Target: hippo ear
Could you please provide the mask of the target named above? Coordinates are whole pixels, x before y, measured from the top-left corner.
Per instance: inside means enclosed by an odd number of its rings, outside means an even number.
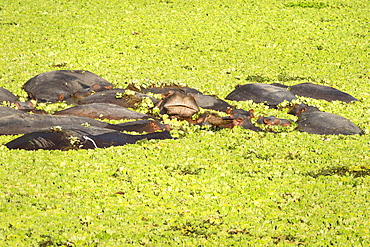
[[[97,84],[93,84],[91,87],[92,90],[95,91],[99,91],[101,89],[101,85]]]
[[[271,125],[271,121],[267,118],[263,118],[263,123],[266,125]]]
[[[164,99],[170,96],[171,95],[172,95],[176,92],[172,90],[170,90],[166,93],[168,94],[162,94],[162,99]]]
[[[232,108],[228,107],[226,111],[227,114],[231,114],[232,112]]]
[[[159,125],[155,122],[154,121],[150,121],[149,126],[150,124],[150,127],[153,131],[161,129]]]
[[[109,86],[104,86],[105,89],[109,90],[113,88],[112,85],[107,85]]]
[[[303,113],[303,112],[307,111],[308,108],[307,107],[303,107],[303,109],[302,107],[298,113],[299,114]]]
[[[155,107],[160,108],[161,108],[161,105],[163,101],[163,99],[162,97],[162,100],[158,101],[155,106]],[[163,93],[162,96],[163,97]]]
[[[150,121],[150,126],[153,128],[157,126],[157,125],[154,121]]]
[[[58,100],[63,101],[64,99],[64,94],[59,94],[58,96]]]
[[[250,109],[249,112],[252,114],[247,118],[251,119],[254,118],[254,109]]]
[[[18,111],[21,107],[20,104],[17,102],[12,103],[17,107]]]
[[[234,119],[234,121],[233,121],[235,126],[238,126],[242,124],[244,120],[242,117],[237,117],[239,118]]]

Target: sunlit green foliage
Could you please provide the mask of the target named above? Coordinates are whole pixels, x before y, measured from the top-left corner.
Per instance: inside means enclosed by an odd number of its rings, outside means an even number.
[[[299,101],[314,105],[322,110],[345,116],[365,131],[363,136],[325,136],[300,133],[290,128],[276,127],[278,134],[254,132],[237,127],[231,130],[192,126],[186,123],[165,118],[177,140],[141,141],[134,145],[91,150],[47,151],[8,150],[3,144],[19,136],[0,136],[0,246],[129,246],[134,245],[163,246],[297,246],[368,246],[370,242],[369,133],[370,129],[369,2],[364,0],[282,1],[254,1],[140,0],[118,1],[5,0],[0,3],[0,85],[26,100],[22,85],[31,77],[47,71],[62,69],[83,69],[96,73],[122,89],[131,84],[142,86],[169,84],[183,84],[223,98],[238,84],[256,82],[294,84],[304,82],[312,82],[337,88],[351,94],[361,101],[353,103],[331,102],[300,97]],[[254,109],[256,116],[274,116],[295,120],[286,110],[269,109],[260,103],[228,101],[244,110]],[[51,112],[67,107],[63,104],[39,105],[40,109]]]

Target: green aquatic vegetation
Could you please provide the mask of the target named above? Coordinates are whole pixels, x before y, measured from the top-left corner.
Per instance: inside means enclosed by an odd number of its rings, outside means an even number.
[[[58,111],[66,109],[70,107],[71,106],[64,102],[50,103],[37,103],[36,101],[35,108],[37,110],[42,110],[46,112],[48,114],[52,114]]]
[[[192,126],[186,122],[163,118],[171,127],[174,140],[144,140],[132,145],[90,150],[47,151],[9,150],[3,145],[19,136],[0,136],[0,246],[174,246],[268,246],[272,245],[291,246],[366,246],[370,244],[369,177],[370,113],[369,62],[368,1],[327,0],[323,1],[185,1],[181,0],[165,1],[81,1],[15,1],[5,0],[0,5],[0,85],[26,101],[27,95],[21,86],[36,74],[58,69],[83,69],[98,74],[121,89],[131,84],[138,88],[166,85],[186,85],[222,99],[239,84],[280,82],[287,85],[308,82],[334,87],[349,93],[361,101],[352,103],[332,102],[299,97],[299,101],[345,117],[361,127],[366,134],[349,136],[312,135],[294,130],[294,126],[271,128],[278,133],[258,133],[240,128],[228,129]],[[256,116],[269,116],[297,120],[284,109],[270,109],[261,103],[226,101],[235,107],[247,110],[253,109]],[[51,113],[70,106],[64,104],[40,104],[36,107]],[[140,109],[144,111],[150,105],[145,100]]]

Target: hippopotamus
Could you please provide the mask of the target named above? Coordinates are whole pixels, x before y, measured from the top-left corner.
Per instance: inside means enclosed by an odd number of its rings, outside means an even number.
[[[292,121],[287,119],[283,119],[277,118],[274,116],[267,117],[263,117],[259,116],[257,122],[258,124],[271,125],[277,125],[286,127],[291,125]]]
[[[153,118],[152,116],[134,111],[130,110],[126,108],[115,104],[105,103],[90,103],[92,104],[79,105],[59,111],[55,112],[54,115],[74,115],[87,117],[95,119],[107,119],[111,120],[130,119],[148,119]]]
[[[158,132],[140,135],[131,135],[122,133],[118,131],[102,128],[90,126],[91,127],[77,126],[56,127],[40,130],[26,134],[7,143],[6,146],[9,149],[15,149],[36,150],[40,149],[51,150],[87,149],[100,148],[105,148],[113,146],[120,146],[128,144],[135,144],[138,140],[149,139],[173,139],[168,131]]]
[[[233,125],[235,126],[239,126],[245,129],[249,129],[255,131],[260,132],[264,131],[262,129],[253,125],[250,118],[245,115],[239,114],[237,114],[233,116]]]
[[[297,129],[303,132],[306,132],[310,134],[329,135],[344,135],[363,134],[363,131],[356,125],[349,120],[341,116],[334,114],[321,111],[317,108],[312,106],[308,106],[304,104],[296,104],[287,112],[298,117],[297,123],[298,125]]]
[[[174,118],[183,119],[190,118],[199,111],[198,105],[196,103],[195,99],[193,95],[176,91],[170,91],[166,94],[162,94],[163,98],[157,105],[160,111],[160,114],[166,114]]]
[[[95,103],[108,103],[118,105],[127,108],[131,108],[136,109],[138,105],[142,102],[144,98],[149,98],[153,103],[154,104],[158,103],[159,101],[148,95],[141,93],[135,92],[131,93],[127,93],[127,90],[123,89],[112,89],[107,91],[99,92],[95,93],[89,96],[78,101],[78,104],[81,105]]]
[[[174,85],[172,86],[155,87],[151,87],[145,88],[140,90],[141,92],[147,94],[145,93],[162,94],[166,94],[170,91],[175,91],[184,93],[197,94],[203,94],[203,93],[196,89],[188,87]]]
[[[3,118],[13,115],[20,115],[26,113],[24,112],[13,108],[2,106],[0,106],[0,119]],[[1,124],[0,126],[1,128]]]
[[[83,125],[86,125],[122,131],[126,130],[125,128],[120,126],[121,125],[112,124],[93,119],[86,117],[70,115],[48,115],[32,114],[21,111],[14,109],[0,106],[0,135],[12,135],[29,133],[38,130],[42,128],[47,128],[55,126]]]
[[[120,128],[118,128],[121,131],[132,131],[141,133],[144,132],[149,132],[147,133],[155,132],[160,130],[165,131],[163,130],[170,131],[170,127],[168,124],[164,124],[160,123],[159,122],[154,120],[145,119],[143,120],[139,120],[121,123],[114,125]]]
[[[10,102],[12,103],[18,100],[18,97],[8,90],[2,87],[0,87],[0,103],[4,101]]]
[[[223,100],[215,96],[211,95],[197,94],[193,94],[193,95],[198,106],[205,109],[209,109],[219,111],[225,112],[232,107],[230,104]]]
[[[225,99],[229,100],[238,101],[244,101],[251,100],[257,103],[264,103],[271,108],[277,108],[278,104],[284,101],[288,101],[289,102],[297,98],[292,92],[284,88],[279,87],[268,84],[262,83],[249,83],[251,84],[238,85],[235,90],[228,94]]]
[[[230,118],[234,118],[237,115],[244,115],[246,117],[251,119],[254,118],[254,110],[252,109],[248,111],[241,109],[234,109],[230,108],[225,112],[228,113],[230,116]]]
[[[359,100],[349,94],[339,90],[332,87],[314,84],[312,83],[305,83],[297,84],[292,86],[288,86],[278,83],[274,83],[270,85],[272,85],[288,89],[295,95],[312,98],[317,99],[322,99],[330,102],[331,101],[336,101],[334,100],[342,101],[348,103],[353,101],[357,101]]]
[[[228,128],[232,129],[234,127],[233,120],[232,118],[228,117],[221,117],[213,113],[209,114],[208,113],[205,117],[200,120],[198,120],[197,124],[202,126],[207,125],[211,125],[217,127]]]
[[[206,95],[196,89],[188,87],[172,86],[169,86],[165,87],[153,87],[140,90],[144,93],[162,94],[168,94],[170,91],[183,93],[187,94],[191,94],[194,96],[197,106],[206,109],[211,109],[213,110],[226,112],[227,109],[232,107],[230,104],[223,100],[218,98],[218,97],[211,95]]]
[[[6,107],[0,107],[0,135],[7,135],[22,134],[32,132],[39,129],[49,127],[55,126],[70,125],[78,125],[85,124],[98,127],[105,128],[118,128],[111,124],[103,122],[86,117],[75,116],[71,115],[67,116],[58,116],[48,115],[32,114]]]
[[[112,84],[103,78],[91,72],[82,70],[58,70],[56,71],[51,71],[39,74],[30,79],[23,85],[23,89],[27,92],[30,99],[36,100],[39,102],[57,102],[67,100],[65,101],[73,103],[77,100],[72,98],[82,98],[90,95],[93,91],[96,92],[114,88]]]
[[[4,88],[0,87],[0,104],[4,102],[8,102],[12,104],[19,110],[25,111],[27,111],[25,112],[34,110],[34,106],[32,102],[31,101],[23,102],[19,101],[18,98],[18,97],[8,90]]]

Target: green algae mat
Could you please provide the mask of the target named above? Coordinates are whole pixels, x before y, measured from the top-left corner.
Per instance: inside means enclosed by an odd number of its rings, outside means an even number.
[[[369,15],[370,5],[368,1],[329,0],[255,1],[131,0],[127,1],[3,0],[0,4],[0,86],[8,89],[25,101],[27,95],[21,88],[27,80],[40,73],[59,69],[88,70],[101,76],[118,87],[125,88],[128,84],[144,85],[163,83],[186,85],[223,99],[236,85],[257,82],[291,85],[306,82],[335,87],[356,97],[359,102],[347,103],[299,98],[304,102],[349,119],[365,132],[362,136],[326,136],[301,133],[291,128],[275,127],[276,133],[259,133],[239,128],[227,129],[198,128],[178,121],[166,120],[172,127],[175,140],[143,141],[133,145],[91,150],[47,151],[9,150],[3,145],[18,136],[0,136],[0,246],[7,246],[304,246],[366,246],[370,245],[370,49]],[[295,119],[283,110],[268,109],[262,104],[228,101],[245,110],[254,109],[256,115]]]

